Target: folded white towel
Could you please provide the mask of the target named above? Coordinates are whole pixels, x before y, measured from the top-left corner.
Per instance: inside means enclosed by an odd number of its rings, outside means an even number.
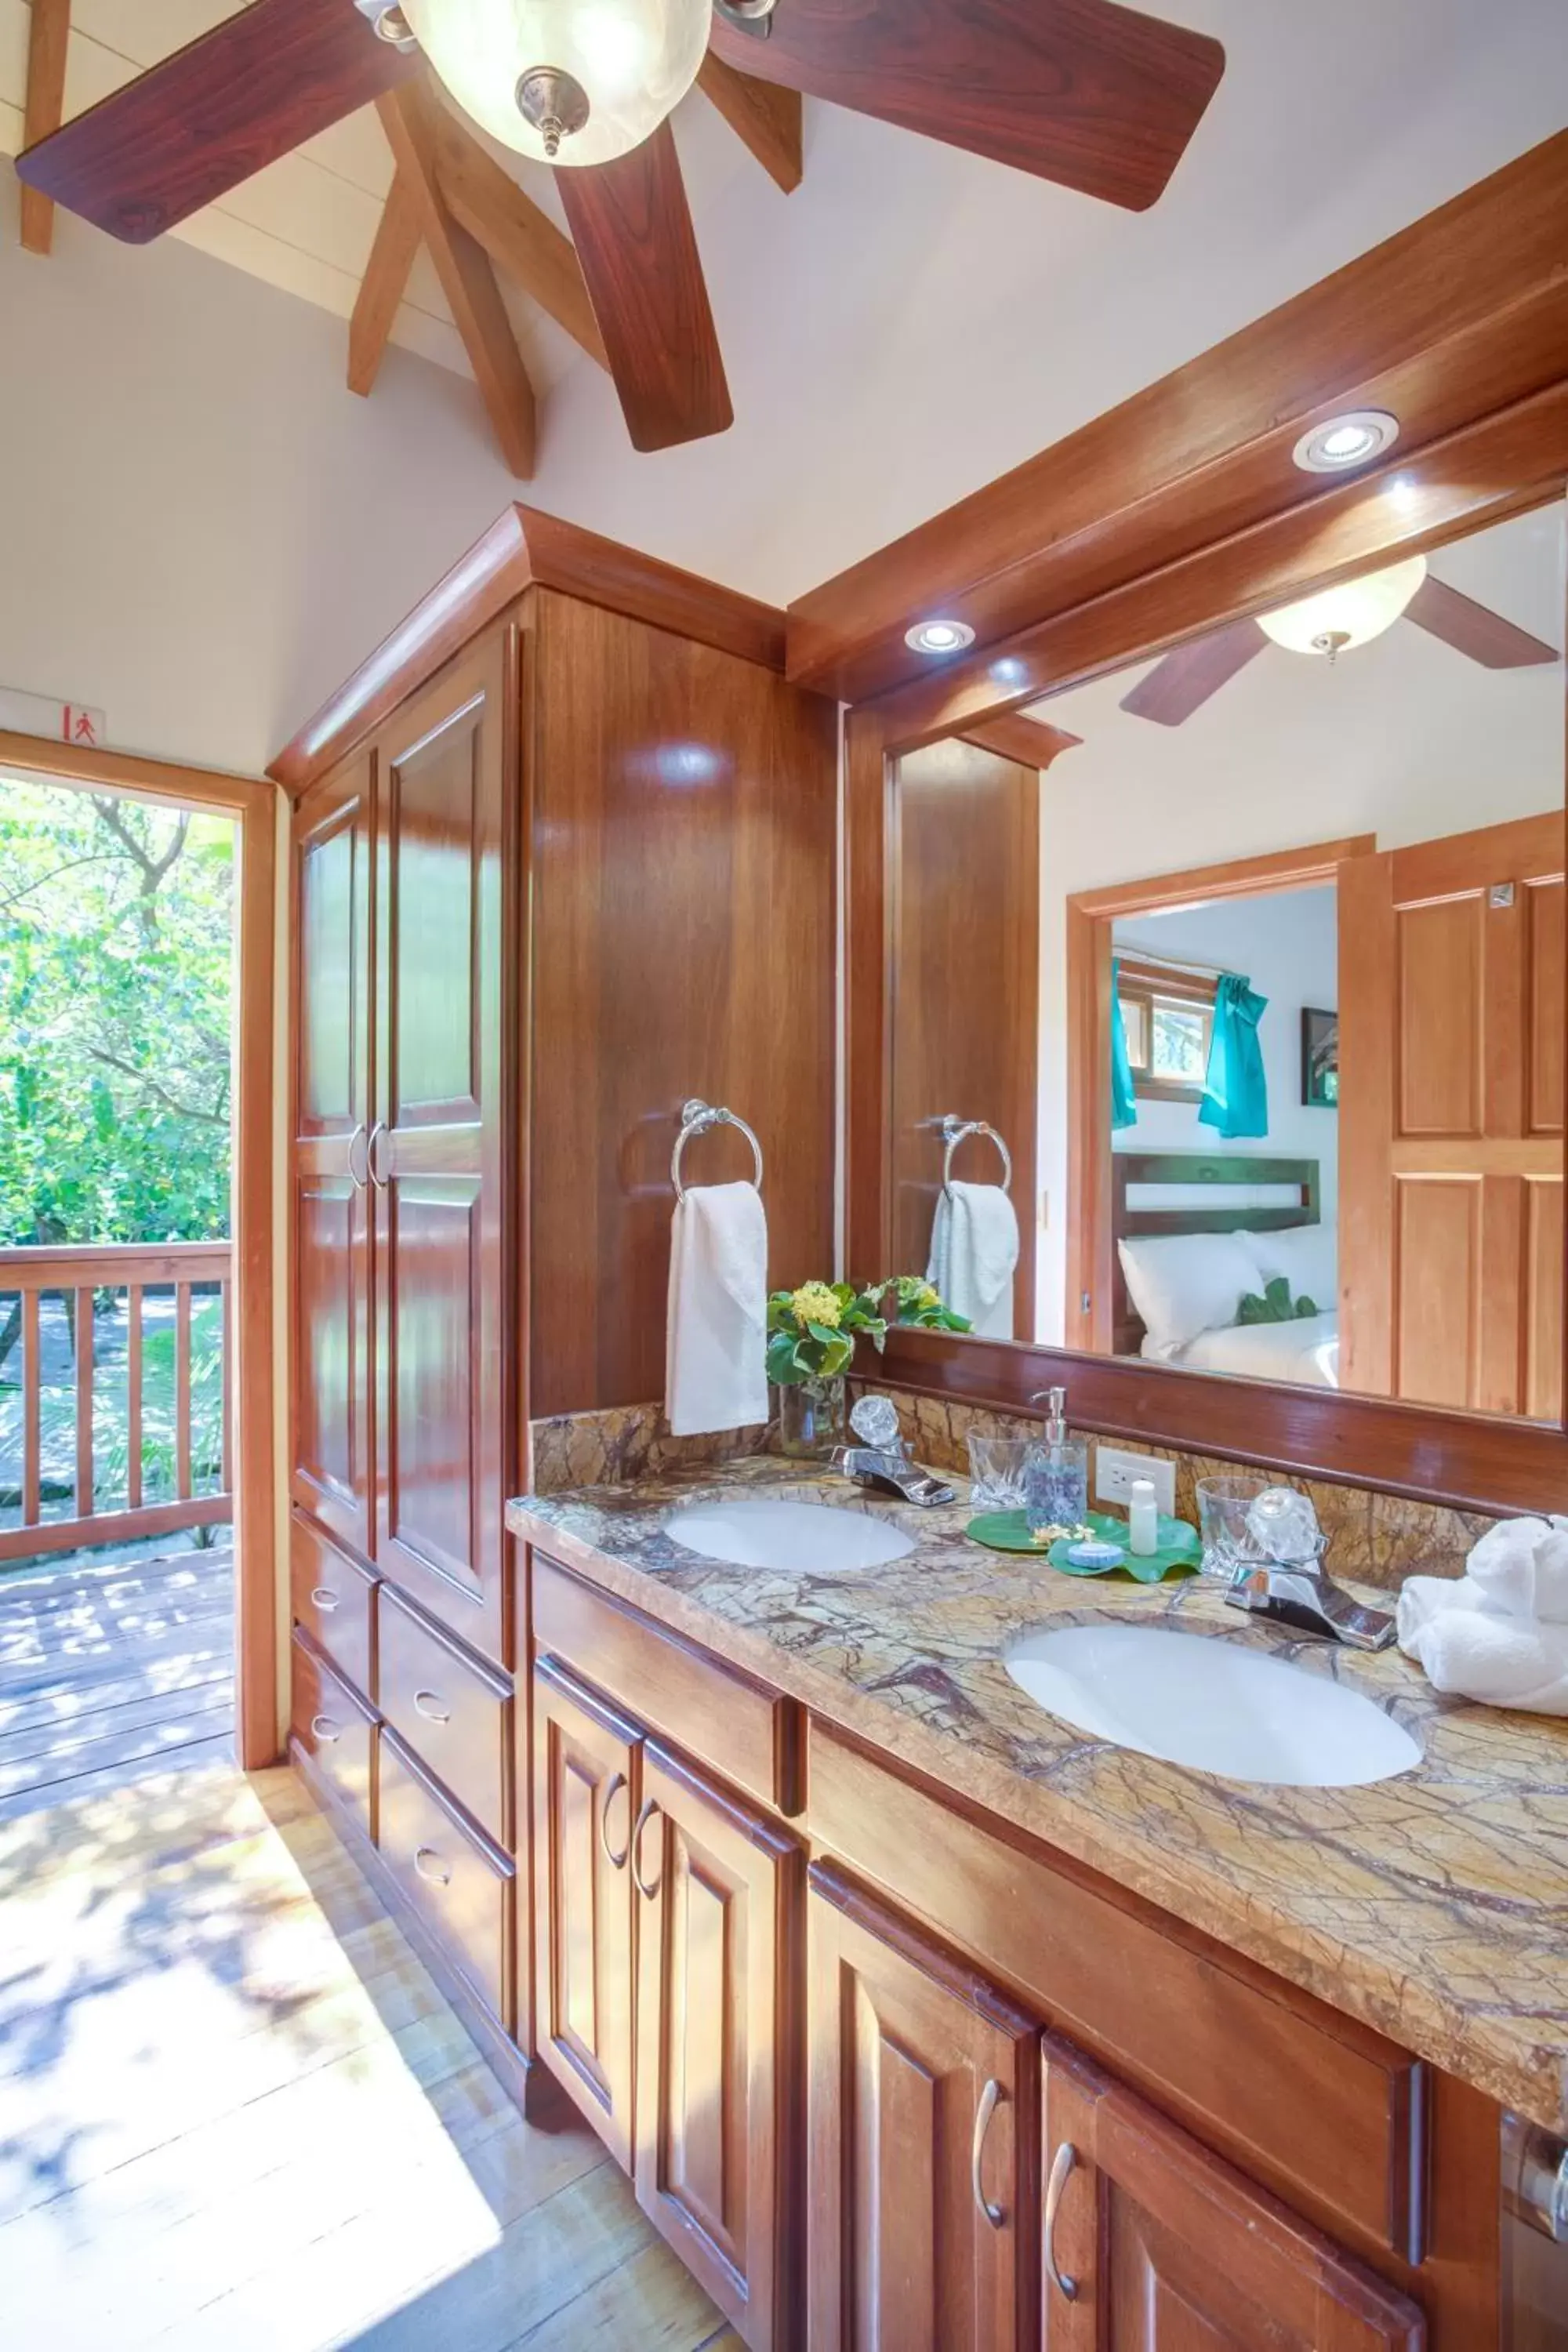
[[[1489,1604],[1500,1614],[1568,1625],[1568,1519],[1526,1517],[1500,1522],[1478,1540],[1469,1556],[1467,1573],[1484,1591]]]
[[[976,1334],[1010,1340],[1013,1336],[1013,1279],[1020,1251],[1019,1225],[1010,1200],[1000,1186],[955,1181],[940,1192],[934,1217],[927,1279],[939,1290],[946,1306],[967,1318]]]
[[[1420,1664],[1436,1689],[1493,1706],[1568,1717],[1568,1626],[1499,1612],[1490,1603],[1485,1587],[1468,1574],[1458,1580],[1415,1576],[1405,1579],[1396,1606],[1399,1647]]]
[[[763,1202],[754,1184],[734,1182],[690,1189],[676,1205],[673,1221],[667,1337],[666,1412],[672,1433],[678,1435],[722,1431],[764,1423],[769,1418],[765,1366],[767,1231]]]

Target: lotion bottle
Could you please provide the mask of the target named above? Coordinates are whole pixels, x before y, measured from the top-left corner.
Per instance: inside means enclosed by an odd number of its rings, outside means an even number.
[[[1158,1549],[1158,1515],[1154,1485],[1151,1478],[1137,1478],[1132,1481],[1130,1494],[1128,1549],[1133,1556],[1144,1558],[1152,1556]]]

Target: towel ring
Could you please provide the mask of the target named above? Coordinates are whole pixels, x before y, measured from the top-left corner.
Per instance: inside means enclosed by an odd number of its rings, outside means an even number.
[[[672,1153],[670,1167],[671,1181],[678,1201],[686,1197],[679,1172],[682,1153],[688,1140],[721,1124],[731,1125],[742,1134],[751,1146],[754,1163],[754,1184],[761,1191],[764,1164],[758,1139],[748,1123],[725,1107],[711,1107],[693,1097],[682,1105],[680,1129]]]
[[[1006,1143],[999,1132],[986,1121],[963,1122],[950,1113],[942,1121],[942,1131],[945,1144],[942,1175],[943,1192],[951,1192],[951,1171],[953,1155],[959,1144],[971,1136],[987,1136],[994,1144],[1003,1162],[1002,1191],[1010,1194],[1012,1173],[1012,1162]]]

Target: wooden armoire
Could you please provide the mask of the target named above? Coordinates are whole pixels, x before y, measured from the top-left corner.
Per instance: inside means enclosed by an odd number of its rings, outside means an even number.
[[[529,1725],[503,1505],[527,1483],[529,1420],[662,1396],[672,1145],[688,1096],[732,1106],[762,1140],[773,1280],[797,1282],[832,1268],[836,734],[834,706],[784,680],[782,614],[541,515],[512,508],[282,753],[272,772],[295,794],[290,1753],[520,2093],[533,2046],[527,1853]],[[750,1171],[722,1129],[702,1139],[700,1181]]]

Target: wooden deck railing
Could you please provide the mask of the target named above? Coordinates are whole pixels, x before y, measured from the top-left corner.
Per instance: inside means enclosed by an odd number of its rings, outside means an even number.
[[[19,1448],[13,1427],[0,1430],[0,1561],[231,1520],[231,1245],[222,1242],[0,1249],[0,1332],[18,1315],[21,1364]],[[46,1477],[44,1402],[65,1383],[44,1381],[45,1301],[61,1301],[74,1398],[74,1436],[68,1478]],[[205,1379],[208,1394],[199,1452],[194,1442],[193,1302],[217,1302],[217,1380]],[[146,1378],[146,1301],[173,1298],[172,1393],[166,1413]],[[118,1399],[98,1377],[96,1328],[118,1315],[124,1294],[124,1421],[117,1419]],[[104,1421],[110,1422],[116,1455],[123,1431],[124,1473],[102,1461]],[[0,1367],[0,1382],[15,1386],[15,1348]],[[64,1500],[72,1507],[66,1516],[44,1517],[45,1504]]]

